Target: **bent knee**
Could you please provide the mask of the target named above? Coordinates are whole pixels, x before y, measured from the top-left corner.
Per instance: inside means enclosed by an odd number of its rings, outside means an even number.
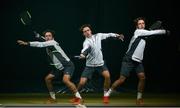
[[[142,73],[138,74],[139,81],[140,80],[145,80],[145,78],[146,78],[144,73]]]
[[[110,77],[110,75],[108,71],[104,71],[102,75],[103,75],[105,79],[111,78]]]
[[[85,84],[87,80],[85,79],[81,79],[79,83],[79,85],[85,85]]]
[[[126,79],[126,77],[122,75],[121,75],[118,80],[122,82],[124,82]]]
[[[70,78],[68,77],[63,77],[63,83],[65,83],[65,84],[69,82],[70,82]]]
[[[49,81],[53,79],[55,77],[52,75],[47,75],[44,79],[45,81]]]

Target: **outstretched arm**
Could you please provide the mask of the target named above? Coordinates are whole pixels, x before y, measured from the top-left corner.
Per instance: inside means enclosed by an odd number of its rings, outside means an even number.
[[[124,35],[122,34],[118,34],[117,37],[119,39],[122,41],[124,41]]]
[[[153,35],[157,35],[166,34],[167,33],[166,30],[149,30],[151,31],[147,30],[145,30],[141,29],[143,30],[138,30],[135,32],[135,36],[136,35],[140,37],[149,36]]]
[[[123,34],[111,33],[98,33],[100,34],[97,34],[101,36],[101,40],[106,39],[110,37],[115,37],[123,41],[124,41],[124,35]]]
[[[25,46],[29,45],[29,42],[24,41],[20,40],[17,40],[17,43],[20,45],[24,45]]]
[[[28,45],[32,47],[45,47],[52,46],[56,43],[55,42],[51,40],[51,41],[40,42],[36,41],[32,42],[28,42],[20,40],[19,40],[16,42],[20,44],[18,45],[23,45],[27,46]]]

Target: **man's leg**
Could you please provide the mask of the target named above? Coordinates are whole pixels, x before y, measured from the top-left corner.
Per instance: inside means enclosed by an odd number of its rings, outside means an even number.
[[[75,85],[75,84],[70,81],[70,75],[66,74],[63,76],[63,81],[67,87],[71,90],[74,95],[75,93],[75,97],[82,99],[81,98],[81,97]]]
[[[104,91],[107,92],[110,87],[111,80],[110,79],[110,75],[108,70],[106,70],[102,72],[102,76],[104,77]]]
[[[130,73],[133,69],[135,67],[132,61],[132,60],[125,56],[123,59],[120,73],[120,77],[113,83],[111,87],[105,95],[105,96],[109,97],[113,90],[117,87],[123,84],[126,79],[130,74]]]
[[[86,84],[87,80],[87,78],[86,77],[82,77],[81,76],[80,81],[78,84],[77,89],[79,90]]]
[[[125,76],[121,75],[118,80],[115,81],[112,85],[111,90],[113,90],[117,87],[124,83],[124,82],[126,78]]]
[[[52,74],[48,74],[45,78],[46,85],[48,89],[50,95],[50,99],[47,99],[49,100],[45,103],[55,103],[56,101],[55,93],[53,89],[52,80],[53,80],[55,76]]]
[[[82,72],[80,80],[77,86],[77,90],[80,91],[82,87],[86,84],[87,80],[91,78],[93,73],[93,68],[89,67],[85,67],[84,71]],[[77,103],[77,98],[70,100],[73,101],[76,103]]]
[[[144,72],[141,72],[137,74],[139,80],[137,90],[138,88],[137,99],[137,105],[143,105],[143,97],[142,96],[144,91],[145,81],[145,76]]]
[[[81,77],[79,83],[77,87],[78,91],[81,90],[81,89],[86,83],[89,78],[90,80],[94,71],[94,67],[85,67],[84,71],[82,72]]]
[[[109,101],[109,100],[107,96],[105,95],[109,89],[111,81],[110,79],[110,75],[108,70],[104,70],[102,73],[102,75],[104,78],[104,92],[103,101],[105,104],[110,102]]]
[[[63,76],[63,81],[66,86],[70,89],[75,96],[75,98],[74,98],[70,101],[74,103],[72,104],[79,104],[83,103],[82,98],[79,92],[78,91],[78,90],[73,82],[71,82],[71,79],[70,81],[72,75],[73,75],[74,70],[75,68],[73,63],[71,61],[69,65],[70,66],[65,67],[63,71],[64,75]]]
[[[115,88],[123,84],[126,78],[125,76],[121,75],[120,75],[119,79],[114,82],[111,87],[105,95],[105,96],[109,97],[113,90],[115,90]]]
[[[70,83],[66,85],[72,90],[73,94],[74,92],[75,97],[74,98],[70,100],[73,104],[82,104],[84,101],[81,96],[79,92],[78,91],[82,88],[80,87],[84,86],[87,81],[87,78],[81,78],[77,88],[76,87],[72,82],[70,85]],[[64,83],[68,83],[66,82],[64,81]],[[64,79],[64,78],[63,77],[63,79]],[[74,85],[74,86],[73,87],[73,85]],[[71,87],[70,88],[70,86],[71,86]]]

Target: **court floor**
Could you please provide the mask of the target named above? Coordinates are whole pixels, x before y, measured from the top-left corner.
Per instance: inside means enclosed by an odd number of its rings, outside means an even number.
[[[2,94],[1,92],[0,97],[0,107],[44,107],[75,107],[68,101],[74,96],[71,94],[57,94],[57,101],[59,101],[55,104],[45,104],[46,99],[48,98],[48,94],[46,93],[14,93],[8,94],[6,93]],[[89,93],[87,94],[83,93],[82,96],[84,99],[84,105],[89,108],[90,107],[114,107],[112,108],[119,107],[129,107],[136,106],[136,94],[134,93],[118,93],[112,94],[112,96],[110,98],[110,103],[105,105],[105,104],[102,103],[102,94],[100,93]],[[173,94],[165,93],[148,93],[144,94],[144,106],[152,107],[156,106],[157,107],[180,107],[180,96],[179,94],[171,93]]]

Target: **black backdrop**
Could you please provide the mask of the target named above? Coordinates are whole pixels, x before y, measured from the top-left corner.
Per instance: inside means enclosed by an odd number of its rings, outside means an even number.
[[[177,19],[178,11],[177,13],[178,8],[173,1],[157,0],[150,0],[148,1],[142,0],[72,0],[5,0],[1,2],[1,57],[0,86],[0,92],[42,92],[47,90],[44,82],[44,78],[47,73],[47,63],[45,50],[43,49],[34,48],[18,46],[16,42],[17,39],[30,40],[35,40],[30,29],[22,25],[19,19],[19,13],[26,9],[31,12],[34,26],[37,31],[41,33],[45,29],[49,28],[56,30],[56,39],[60,44],[64,50],[74,63],[76,68],[73,78],[74,82],[78,80],[84,67],[84,61],[79,61],[72,58],[75,55],[79,54],[81,49],[84,38],[78,30],[81,25],[85,23],[88,23],[92,25],[94,33],[101,32],[112,32],[123,33],[125,36],[125,42],[110,39],[103,41],[103,45],[104,58],[111,73],[112,82],[118,78],[121,65],[122,58],[127,49],[129,41],[132,36],[135,29],[133,25],[133,20],[137,17],[142,16],[147,19],[147,27],[155,21],[158,20],[162,20],[166,29],[171,30],[171,37],[159,36],[148,40],[144,56],[144,64],[147,78],[146,79],[146,91],[153,92],[179,92],[179,80],[178,76],[179,70],[179,55],[180,47],[179,43],[178,18]],[[129,89],[136,89],[137,80],[136,75],[132,73],[132,74],[123,87]],[[102,86],[104,84],[98,84]]]

